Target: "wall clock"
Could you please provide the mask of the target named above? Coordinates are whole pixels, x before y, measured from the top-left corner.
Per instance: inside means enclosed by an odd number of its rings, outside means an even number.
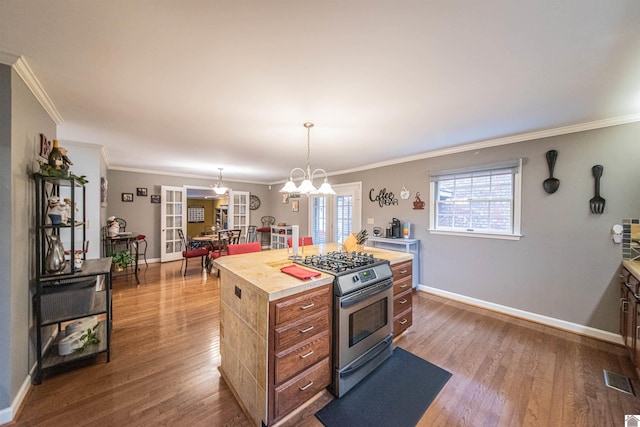
[[[250,195],[250,201],[249,205],[251,210],[255,210],[259,208],[261,203],[259,198],[255,195]]]

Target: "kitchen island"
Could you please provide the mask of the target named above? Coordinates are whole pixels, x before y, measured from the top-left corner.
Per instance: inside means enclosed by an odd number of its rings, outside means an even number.
[[[220,348],[221,360],[220,371],[252,423],[257,426],[286,424],[291,414],[311,401],[329,385],[331,380],[331,332],[333,275],[322,273],[312,280],[300,280],[280,271],[282,267],[293,264],[288,258],[290,250],[281,249],[217,258],[213,264],[220,271],[221,301]],[[413,254],[373,248],[365,248],[376,257],[389,260],[392,265],[411,262]],[[338,244],[305,246],[303,257],[338,250]],[[316,322],[311,337],[302,339],[291,334],[308,330],[307,322]],[[308,312],[296,314],[290,309],[294,306],[311,307]],[[307,358],[297,357],[298,353],[310,350],[312,355]]]

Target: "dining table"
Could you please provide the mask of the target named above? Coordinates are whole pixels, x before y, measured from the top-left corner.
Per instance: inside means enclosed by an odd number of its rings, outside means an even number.
[[[134,261],[132,265],[134,270],[123,274],[134,274],[137,284],[140,284],[139,275],[138,276],[139,268],[138,263],[139,259],[138,240],[141,233],[133,232],[119,232],[114,234],[110,233],[106,234],[103,240],[105,256],[110,256],[120,249],[124,250],[124,248],[129,249],[133,254]],[[116,273],[114,277],[121,275]]]

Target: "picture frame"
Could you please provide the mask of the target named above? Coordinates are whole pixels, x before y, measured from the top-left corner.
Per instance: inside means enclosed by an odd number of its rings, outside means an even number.
[[[47,139],[45,135],[41,133],[40,136],[40,152],[39,154],[41,158],[46,159],[47,159],[53,147],[53,143],[52,141]]]
[[[122,202],[133,202],[133,193],[122,193]]]
[[[100,180],[100,206],[103,207],[107,207],[108,182],[106,178],[107,177],[101,177]]]
[[[291,201],[292,208],[292,212],[299,212],[299,200],[296,199]]]
[[[153,203],[157,203],[157,204],[161,203],[161,196],[159,195],[151,195],[150,198],[150,202]]]
[[[147,196],[147,188],[137,188],[137,196]]]
[[[283,193],[282,196],[282,203],[285,204],[289,203],[289,193]]]

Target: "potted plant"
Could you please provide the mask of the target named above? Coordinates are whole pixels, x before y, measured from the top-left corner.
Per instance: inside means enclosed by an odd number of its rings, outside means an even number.
[[[122,250],[112,254],[112,259],[114,267],[118,272],[123,270],[134,261],[134,260],[129,250]]]

